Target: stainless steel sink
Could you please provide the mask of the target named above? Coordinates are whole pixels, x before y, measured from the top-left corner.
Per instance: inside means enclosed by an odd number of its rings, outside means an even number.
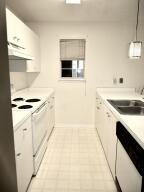
[[[144,107],[144,102],[143,102],[139,100],[108,100],[112,105],[119,106],[140,106]]]
[[[119,107],[117,108],[118,110],[121,114],[132,115],[144,115],[144,107]]]
[[[108,100],[109,103],[120,113],[126,115],[144,115],[144,102],[143,102],[139,100]]]

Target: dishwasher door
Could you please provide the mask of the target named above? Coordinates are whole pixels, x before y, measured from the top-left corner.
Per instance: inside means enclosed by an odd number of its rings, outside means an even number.
[[[142,177],[137,170],[130,158],[121,144],[119,140],[118,141],[117,150],[117,154],[116,171],[116,176],[119,184],[122,191],[123,192],[141,192],[142,184]]]
[[[116,134],[118,138],[117,149],[116,169],[116,177],[122,191],[123,192],[144,192],[144,178],[143,180],[144,174],[144,150],[140,145],[135,139],[132,135],[124,126],[121,122],[117,122],[116,130]]]

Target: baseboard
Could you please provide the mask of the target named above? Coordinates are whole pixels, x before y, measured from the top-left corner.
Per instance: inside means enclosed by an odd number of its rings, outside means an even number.
[[[95,125],[93,124],[55,124],[55,127],[58,128],[95,128]]]

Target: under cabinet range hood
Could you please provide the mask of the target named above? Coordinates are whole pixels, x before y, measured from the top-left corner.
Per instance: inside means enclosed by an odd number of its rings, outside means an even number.
[[[34,57],[31,56],[26,53],[25,52],[25,48],[22,47],[13,43],[8,42],[8,50],[9,60],[34,60]]]

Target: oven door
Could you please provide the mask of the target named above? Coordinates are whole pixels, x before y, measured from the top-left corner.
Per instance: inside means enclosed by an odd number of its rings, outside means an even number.
[[[48,124],[48,105],[46,101],[33,115],[32,117],[33,121],[33,148],[34,156],[35,156],[41,145],[44,139],[47,134]]]

